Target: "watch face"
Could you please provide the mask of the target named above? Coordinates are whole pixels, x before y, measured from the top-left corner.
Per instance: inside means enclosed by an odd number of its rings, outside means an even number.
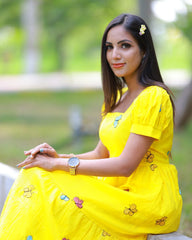
[[[69,166],[72,167],[77,167],[79,163],[79,159],[77,157],[73,157],[69,159],[68,162]]]

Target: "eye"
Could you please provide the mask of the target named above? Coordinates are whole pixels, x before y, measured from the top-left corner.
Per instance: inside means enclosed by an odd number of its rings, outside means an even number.
[[[113,46],[108,44],[109,45],[104,46],[106,47],[106,50],[110,50],[113,49]]]
[[[130,48],[132,46],[128,43],[122,43],[121,47],[124,49]]]

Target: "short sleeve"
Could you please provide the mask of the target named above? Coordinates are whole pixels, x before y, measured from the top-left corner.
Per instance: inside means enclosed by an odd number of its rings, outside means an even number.
[[[147,87],[136,100],[131,114],[131,121],[132,123],[130,132],[142,135],[151,137],[155,139],[160,139],[162,133],[168,125],[172,122],[173,122],[173,112],[170,97],[167,92],[163,88],[155,86],[150,86],[152,87]]]

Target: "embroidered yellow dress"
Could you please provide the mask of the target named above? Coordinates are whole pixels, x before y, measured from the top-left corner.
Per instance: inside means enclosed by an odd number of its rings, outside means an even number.
[[[153,137],[155,140],[137,168],[130,177],[113,177],[99,178],[80,175],[72,176],[65,172],[61,171],[48,172],[38,168],[21,171],[10,192],[0,219],[0,240],[7,240],[106,240],[143,240],[147,238],[147,234],[152,233],[167,233],[177,230],[179,224],[182,205],[182,199],[179,191],[176,167],[169,163],[169,157],[172,145],[173,129],[172,107],[168,94],[160,87],[152,86],[146,88],[134,101],[125,113],[108,113],[103,119],[100,126],[100,138],[104,145],[108,148],[111,157],[119,156],[124,148],[130,133],[133,133]]]

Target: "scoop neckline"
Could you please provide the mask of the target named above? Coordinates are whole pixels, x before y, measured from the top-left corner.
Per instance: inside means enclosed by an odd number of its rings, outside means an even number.
[[[136,101],[145,91],[145,90],[150,88],[151,87],[153,86],[149,86],[145,88],[144,88],[139,94],[133,101],[130,105],[125,111],[126,112],[120,112],[118,111],[114,112],[110,112],[106,114],[125,114],[127,111],[128,113],[128,111],[133,105]],[[126,86],[127,90],[123,93],[125,94],[128,90],[128,89]]]

